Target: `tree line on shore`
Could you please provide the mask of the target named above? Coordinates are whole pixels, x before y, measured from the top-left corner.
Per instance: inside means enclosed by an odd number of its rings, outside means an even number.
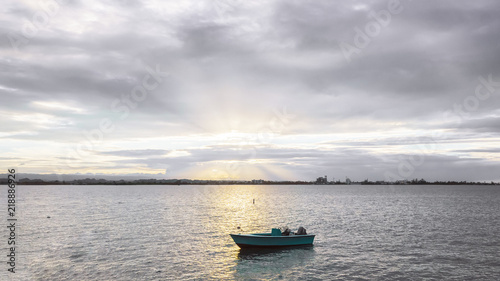
[[[347,182],[335,181],[318,183],[317,181],[279,181],[257,180],[201,180],[179,179],[148,179],[126,180],[113,180],[89,178],[69,180],[67,181],[34,179],[25,178],[18,180],[17,184],[22,185],[346,185],[350,184],[357,185],[500,185],[500,183],[490,182],[456,181],[435,181],[431,182],[423,179],[404,180],[400,180],[392,182],[384,181],[371,181],[367,179],[363,181],[346,183]],[[7,177],[0,179],[0,184],[8,184]]]

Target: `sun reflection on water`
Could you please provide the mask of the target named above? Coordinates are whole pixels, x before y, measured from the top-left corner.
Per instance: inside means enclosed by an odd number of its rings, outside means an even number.
[[[279,197],[275,198],[269,196],[263,186],[220,186],[216,187],[205,187],[203,194],[198,203],[206,205],[202,209],[208,211],[203,215],[202,227],[205,231],[205,238],[199,243],[204,256],[212,257],[215,259],[205,263],[211,267],[206,269],[210,272],[210,278],[219,279],[239,279],[243,277],[270,275],[280,271],[273,265],[276,258],[282,259],[291,267],[296,266],[304,257],[311,256],[314,252],[312,247],[299,249],[265,250],[244,250],[239,248],[230,237],[229,233],[249,233],[270,232],[272,227],[282,226],[283,222],[278,216],[280,207]],[[260,260],[268,261],[257,267],[251,265]],[[253,272],[255,270],[260,272]]]

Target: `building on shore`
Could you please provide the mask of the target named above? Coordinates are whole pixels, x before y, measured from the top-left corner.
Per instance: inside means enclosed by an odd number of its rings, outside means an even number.
[[[327,176],[326,175],[323,177],[318,177],[316,180],[315,184],[328,184]]]

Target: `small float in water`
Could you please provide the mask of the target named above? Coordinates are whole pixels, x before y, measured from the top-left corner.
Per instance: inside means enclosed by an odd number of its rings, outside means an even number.
[[[271,233],[240,234],[230,234],[235,243],[241,248],[268,247],[282,247],[297,246],[312,245],[315,237],[315,235],[308,235],[303,227],[299,227],[298,231],[294,233],[287,228],[282,231],[277,228],[273,228]]]

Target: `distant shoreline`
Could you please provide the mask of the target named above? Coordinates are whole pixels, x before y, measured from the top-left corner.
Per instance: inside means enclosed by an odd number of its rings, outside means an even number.
[[[384,181],[371,181],[367,180],[360,182],[352,182],[348,184],[345,182],[336,181],[338,182],[319,183],[312,181],[275,181],[255,180],[251,181],[229,180],[200,180],[178,179],[159,180],[155,179],[121,180],[111,180],[90,178],[65,181],[53,180],[47,180],[23,178],[17,181],[17,185],[500,185],[498,182],[479,182],[457,181],[440,181],[428,182],[422,179],[420,180],[416,179],[407,181],[388,182]],[[7,178],[3,179],[0,179],[0,184],[7,184]]]

